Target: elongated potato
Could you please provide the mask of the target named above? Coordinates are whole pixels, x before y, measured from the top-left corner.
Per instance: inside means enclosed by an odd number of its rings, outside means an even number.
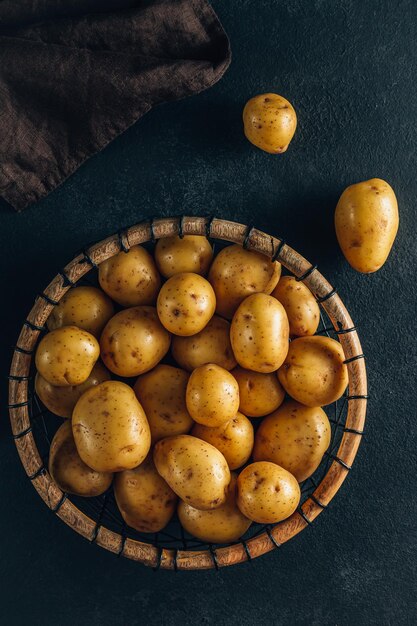
[[[159,239],[156,245],[155,252],[155,261],[160,272],[165,278],[169,278],[174,275],[179,273],[190,272],[205,276],[208,271],[213,255],[213,249],[207,238],[203,236],[186,235],[181,238],[176,236]]]
[[[306,285],[292,276],[282,276],[271,295],[281,302],[287,314],[291,336],[307,336],[314,335],[317,330],[320,320],[320,308],[315,298]]]
[[[240,400],[239,409],[243,414],[252,417],[260,417],[273,412],[280,406],[285,397],[285,392],[278,380],[275,372],[271,373],[261,373],[238,367],[231,372],[238,383]]]
[[[252,452],[254,441],[254,433],[252,424],[246,416],[238,412],[234,418],[219,426],[215,427],[209,427],[196,423],[192,430],[191,434],[211,444],[219,450],[224,456],[231,470],[239,468],[247,462]]]
[[[192,418],[198,423],[206,426],[213,427],[219,426],[224,423],[235,417],[238,411],[239,405],[239,388],[237,382],[230,372],[214,364],[208,364],[198,368],[192,372],[187,385],[186,394],[186,402],[187,408]]]
[[[99,289],[91,286],[80,286],[69,290],[54,308],[51,313],[47,321],[48,330],[54,330],[61,327],[71,325],[87,331],[98,339],[107,321],[114,315],[114,307],[112,302],[108,296]]]

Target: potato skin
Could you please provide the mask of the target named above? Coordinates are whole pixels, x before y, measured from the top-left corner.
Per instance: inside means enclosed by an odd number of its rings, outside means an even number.
[[[180,273],[195,273],[205,276],[208,271],[213,255],[213,248],[205,236],[184,235],[183,238],[176,236],[159,239],[156,245],[155,252],[155,260],[159,271],[165,278],[169,278],[174,275]]]
[[[47,326],[49,330],[54,330],[61,327],[71,325],[75,326],[88,332],[98,339],[107,321],[114,315],[114,307],[112,302],[108,296],[99,289],[91,286],[80,286],[69,290],[54,308],[51,313],[47,321]]]
[[[275,412],[263,419],[257,431],[253,455],[254,461],[269,461],[275,463],[288,471],[300,482],[304,481],[316,471],[330,443],[331,435],[331,427],[326,414],[321,407],[307,407],[295,401],[288,400]]]
[[[153,458],[158,472],[181,499],[199,510],[208,510],[216,508],[225,502],[228,487],[231,477],[229,468],[223,455],[212,445],[195,437],[188,435],[180,435],[166,438],[157,442],[154,448]]]
[[[151,439],[150,431],[146,416],[132,389],[124,383],[116,381],[108,381],[87,390],[78,401],[73,411],[72,424],[74,439],[79,455],[88,466],[98,471],[111,472],[116,472],[137,467],[146,457],[150,449]]]
[[[155,308],[146,306],[138,306],[121,311],[111,318],[104,329],[100,339],[101,355],[104,362],[110,371],[120,376],[129,377],[137,376],[150,370],[157,365],[169,350],[170,342],[170,336],[159,320]]]
[[[230,372],[214,364],[206,364],[193,371],[188,382],[186,392],[186,402],[187,408],[193,420],[200,424],[211,427],[219,426],[224,423],[235,417],[238,411],[239,405],[239,388],[237,382]]]
[[[324,406],[332,403],[341,397],[348,384],[348,374],[347,367],[344,363],[345,358],[341,344],[337,340],[317,335],[312,337],[300,337],[291,342],[287,357],[278,372],[278,378],[284,388],[292,398],[305,405],[311,407]]]
[[[262,373],[269,373],[278,369],[282,364],[288,352],[289,340],[289,326],[288,319],[282,304],[270,295],[260,293],[247,297],[239,307],[233,317],[230,334],[232,347],[236,360],[241,367]]]
[[[271,261],[268,257],[255,251],[245,250],[242,246],[235,244],[222,249],[213,261],[208,277],[216,295],[216,313],[228,319],[232,318],[236,310],[245,298],[255,293],[263,293],[270,294],[278,282],[281,274],[281,263]]]
[[[281,302],[287,314],[291,336],[307,336],[314,335],[317,330],[320,320],[320,308],[314,296],[305,284],[292,276],[282,276],[271,295]]]
[[[238,367],[231,372],[237,381],[239,386],[239,395],[240,399],[239,410],[245,415],[252,417],[261,417],[273,412],[280,406],[285,397],[285,392],[278,380],[275,372],[271,373],[261,373]]]
[[[254,432],[252,424],[246,416],[238,412],[234,418],[219,426],[212,428],[196,423],[190,434],[209,443],[218,449],[224,456],[231,470],[239,468],[247,462],[252,452],[254,441]]]
[[[351,185],[342,194],[335,209],[335,225],[337,238],[341,249],[349,264],[356,270],[363,273],[373,273],[384,265],[390,252],[398,230],[399,220],[397,199],[393,190],[388,183],[380,179],[375,178],[370,180]]]
[[[262,150],[272,154],[279,154],[285,152],[294,135],[297,125],[297,117],[294,109],[290,102],[280,95],[272,93],[260,94],[250,99],[246,104],[243,111],[244,132],[247,139],[254,145]]]

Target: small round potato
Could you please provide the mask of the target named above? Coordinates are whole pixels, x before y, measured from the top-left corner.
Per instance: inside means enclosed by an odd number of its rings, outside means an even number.
[[[190,435],[179,435],[166,438],[156,443],[153,456],[157,470],[177,495],[185,502],[200,510],[208,510],[216,508],[225,502],[227,490],[231,478],[230,471],[225,458],[215,447],[208,443]]]
[[[337,340],[317,335],[312,337],[300,337],[291,342],[287,356],[278,373],[279,380],[286,391],[292,398],[305,405],[311,407],[324,406],[332,403],[341,397],[348,384],[348,374],[347,367],[344,363],[345,358],[341,344]]]
[[[101,263],[99,267],[99,282],[102,289],[115,301],[125,307],[154,304],[161,284],[161,280],[152,256],[141,246],[135,245],[127,252],[121,252]]]
[[[260,293],[247,297],[238,308],[232,320],[230,337],[233,350],[236,360],[241,367],[262,373],[269,373],[278,369],[283,363],[288,351],[289,343],[289,326],[288,319],[282,304],[270,295]]]
[[[304,481],[316,471],[330,443],[331,435],[331,428],[326,413],[319,407],[307,407],[295,401],[288,400],[278,410],[264,419],[257,430],[253,455],[254,461],[268,461],[273,462],[290,472],[300,482]]]
[[[194,273],[206,276],[213,256],[213,249],[206,237],[202,236],[186,235],[181,238],[177,236],[159,239],[156,245],[155,252],[155,258],[156,264],[160,272],[165,278],[169,278],[174,275],[180,273]]]
[[[227,370],[232,370],[236,365],[236,361],[234,357],[230,341],[230,323],[226,320],[216,315],[215,314],[202,331],[190,337],[173,336],[172,341],[172,354],[177,363],[186,370],[191,371],[203,365],[210,363],[216,364]]]
[[[216,303],[215,294],[209,282],[200,275],[193,273],[183,273],[172,276],[162,287],[157,298],[157,311],[161,322],[168,331],[176,335],[185,336],[195,335],[205,327],[214,314]]]
[[[49,473],[56,484],[65,492],[86,497],[92,497],[100,495],[106,491],[110,486],[112,481],[112,473],[102,472],[94,470],[85,464],[80,457],[77,451],[73,436],[71,422],[66,420],[59,428],[54,436],[50,447],[49,460]]]
[[[279,522],[289,517],[296,509],[299,503],[301,494],[299,485],[295,477],[282,467],[270,462],[255,462],[243,469],[238,478],[237,487],[238,492],[237,499],[238,507],[245,516],[256,522],[266,524]]]
[[[282,276],[271,295],[281,302],[287,314],[291,336],[307,336],[314,335],[317,330],[320,320],[320,308],[315,298],[306,285],[292,276]]]
[[[136,467],[145,459],[150,449],[151,439],[150,431],[146,416],[132,389],[124,383],[116,381],[107,381],[87,390],[78,401],[73,411],[72,424],[74,439],[79,455],[88,466],[98,471],[109,472],[115,472]]]
[[[198,423],[206,426],[213,427],[219,426],[232,419],[236,416],[239,408],[239,388],[237,382],[230,372],[214,364],[206,364],[193,371],[188,382],[186,392],[186,400],[187,408],[192,418]]]
[[[227,490],[226,499],[225,503],[216,509],[205,511],[199,510],[180,500],[177,511],[180,522],[186,531],[202,541],[209,543],[227,543],[238,541],[245,533],[251,525],[251,521],[243,515],[237,506],[236,501],[236,486],[237,482],[236,475],[232,474],[230,483]]]
[[[99,356],[100,350],[98,342],[94,336],[89,333],[74,326],[66,326],[50,332],[43,337],[38,346],[35,358],[36,367],[41,376],[49,383],[56,386],[71,386],[81,384],[87,380]]]
[[[279,154],[285,152],[294,135],[297,124],[297,118],[296,113],[291,103],[282,96],[272,93],[266,93],[255,96],[246,103],[243,113],[244,130],[246,138],[254,145],[262,150],[272,154]]]
[[[277,262],[273,262],[266,256],[254,251],[246,250],[241,246],[236,244],[227,247],[220,251],[214,260],[210,270],[208,278],[216,295],[216,312],[223,317],[231,319],[237,308],[246,297],[255,293],[263,293],[270,294],[278,282],[281,274],[281,265]]]
[[[122,517],[129,526],[141,532],[159,532],[164,528],[171,518],[175,511],[177,501],[177,497],[170,487],[158,473],[152,459],[152,455],[148,455],[147,459],[139,466],[133,469],[123,471],[115,475],[114,484],[114,495]]]
[[[187,409],[185,400],[186,390],[189,374],[178,368],[163,364],[159,364],[151,371],[139,377],[134,386],[134,390],[137,397],[144,409],[149,423],[153,443],[165,437],[188,433],[194,423]]]
[[[199,424],[195,424],[191,432],[192,435],[209,443],[218,449],[224,456],[231,470],[239,468],[246,463],[251,455],[254,443],[254,433],[252,424],[246,416],[238,412],[234,418],[219,426],[215,427],[210,427]]]
[[[150,370],[158,364],[168,351],[170,346],[170,336],[160,322],[154,307],[138,306],[121,311],[111,318],[104,329],[100,341],[102,359],[110,371],[120,376],[129,377],[137,376]]]
[[[250,417],[261,417],[275,411],[282,403],[285,397],[285,392],[279,382],[275,373],[260,373],[237,367],[231,372],[239,384],[239,393],[240,401],[239,410],[246,415]]]
[[[114,307],[110,298],[99,289],[91,286],[80,286],[69,290],[54,308],[51,313],[47,321],[47,326],[50,331],[64,326],[73,325],[90,333],[98,339],[107,321],[114,315]]]

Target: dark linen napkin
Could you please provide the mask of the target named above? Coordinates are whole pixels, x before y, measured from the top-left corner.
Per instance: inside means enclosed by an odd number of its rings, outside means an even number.
[[[158,103],[181,98],[204,90],[220,79],[230,63],[229,41],[214,12],[206,0],[0,0],[0,195],[18,211],[45,196],[77,169],[82,162],[100,150]]]

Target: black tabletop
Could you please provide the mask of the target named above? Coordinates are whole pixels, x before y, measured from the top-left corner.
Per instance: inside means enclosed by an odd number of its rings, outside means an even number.
[[[0,445],[1,506],[0,619],[3,624],[76,625],[169,624],[389,625],[417,623],[416,590],[417,510],[415,492],[417,415],[415,396],[416,344],[415,335],[417,243],[416,233],[417,6],[412,0],[368,2],[356,0],[235,0],[213,3],[232,41],[233,63],[221,82],[198,97],[157,108],[85,165],[47,199],[19,214],[1,204],[2,374],[6,378],[13,343],[35,296],[80,247],[151,215],[214,214],[257,226],[284,238],[318,266],[339,291],[360,331],[368,366],[370,397],[366,434],[350,475],[328,509],[305,531],[278,550],[249,563],[215,572],[177,573],[152,570],[109,553],[79,537],[47,509],[25,475],[11,438],[4,398]],[[400,229],[390,259],[376,275],[362,276],[350,268],[340,253],[334,236],[333,211],[340,193],[349,184],[373,177],[385,178],[396,190],[400,211]],[[286,154],[274,157],[253,148],[242,135],[241,108],[250,96],[268,91],[280,93],[294,103],[300,126]]]

